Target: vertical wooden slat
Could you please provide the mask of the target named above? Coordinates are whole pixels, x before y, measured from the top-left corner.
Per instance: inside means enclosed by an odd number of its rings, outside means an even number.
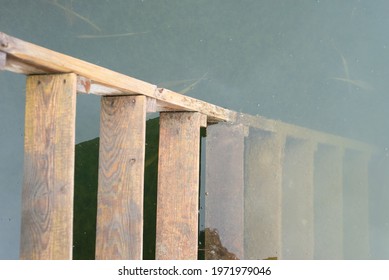
[[[276,133],[258,132],[251,130],[247,141],[246,162],[245,220],[245,259],[256,259],[281,258],[281,237],[282,229],[281,225],[282,211],[282,177],[285,137],[284,135]]]
[[[200,127],[204,120],[204,116],[199,113],[184,112],[182,113],[160,113],[160,122],[159,158],[158,173],[158,183],[156,239],[156,259],[197,259],[198,225],[198,205],[200,150]]]
[[[388,259],[389,255],[389,246],[383,246],[383,244],[389,244],[389,215],[387,215],[387,209],[389,193],[389,159],[387,149],[382,150],[384,151],[372,155],[369,166],[369,217],[370,239],[370,250],[371,254],[370,258],[375,260],[380,259]]]
[[[314,238],[313,201],[313,180],[315,144],[307,141],[296,139],[287,139],[285,149],[283,175],[283,190],[282,201],[283,205],[282,216],[282,259],[313,259]]]
[[[207,132],[206,145],[206,167],[205,190],[205,259],[242,259],[244,255],[244,145],[247,128],[242,125],[231,125],[223,123],[208,126]]]
[[[121,97],[102,97],[101,106],[100,144],[99,165],[98,204],[96,243],[96,259],[142,259],[143,224],[143,194],[144,172],[145,138],[146,116],[146,96],[123,96]]]
[[[370,154],[354,151],[346,151],[344,165],[344,248],[344,259],[370,259],[369,227],[369,188],[368,175]]]
[[[74,165],[76,94],[76,74],[64,74],[62,75],[47,75],[31,76],[27,77],[26,96],[25,131],[24,182],[22,198],[22,217],[20,255],[20,259],[72,259],[73,196],[74,190]]]
[[[0,52],[0,71],[5,69],[6,63],[6,53],[2,52]]]
[[[343,149],[339,147],[320,145],[315,155],[315,163],[314,178],[315,182],[314,193],[314,210],[315,221],[314,226],[315,238],[314,259],[343,259]]]

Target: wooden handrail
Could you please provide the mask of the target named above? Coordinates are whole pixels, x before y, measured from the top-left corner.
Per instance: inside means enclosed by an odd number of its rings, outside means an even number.
[[[203,101],[179,94],[173,91],[161,88],[157,88],[157,86],[111,70],[56,52],[10,36],[0,32],[0,51],[7,54],[5,69],[14,72],[26,74],[43,74],[66,73],[71,72],[87,79],[88,83],[84,83],[85,91],[92,94],[101,94],[98,92],[94,92],[93,88],[100,89],[102,86],[106,88],[112,88],[111,92],[105,92],[104,95],[126,95],[141,94],[155,99],[162,102],[166,110],[197,111],[208,116],[211,120],[226,121],[234,121],[236,113],[218,106]]]
[[[370,152],[374,152],[375,148],[367,144],[346,138],[305,128],[275,120],[267,119],[263,117],[240,113],[217,106],[201,100],[186,96],[165,88],[159,88],[155,85],[90,63],[13,37],[0,32],[0,69],[28,75],[33,74],[74,73],[78,75],[77,91],[84,93],[102,95],[143,95],[149,98],[149,111],[192,111],[199,112],[207,116],[208,122],[216,122],[223,121],[239,123],[271,132],[279,132],[291,137],[312,140],[319,143],[344,147]]]

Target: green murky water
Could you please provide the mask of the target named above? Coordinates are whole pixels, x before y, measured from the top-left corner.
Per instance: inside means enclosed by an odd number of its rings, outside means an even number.
[[[0,31],[22,39],[114,70],[237,111],[279,120],[376,144],[382,147],[382,161],[385,162],[389,137],[387,126],[389,41],[387,32],[389,4],[383,0],[376,1],[350,0],[346,1],[270,0],[235,1],[231,0],[93,0],[0,0]],[[20,219],[20,200],[23,166],[24,77],[10,73],[0,73],[0,90],[3,98],[0,107],[0,171],[2,198],[0,205],[0,259],[18,258]],[[76,134],[79,151],[85,148],[96,149],[96,143],[84,142],[99,136],[99,98],[94,96],[78,96]],[[372,234],[372,258],[389,258],[388,242],[389,220],[385,215],[384,198],[388,196],[386,188],[381,188],[371,195],[378,198],[371,211],[376,215],[371,218]],[[75,242],[82,239],[92,227],[77,233]],[[385,165],[376,163],[375,170]],[[88,167],[95,173],[96,165]],[[89,255],[93,251],[84,251]]]

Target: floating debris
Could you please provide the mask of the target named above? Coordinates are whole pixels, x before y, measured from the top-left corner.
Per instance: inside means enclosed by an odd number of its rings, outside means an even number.
[[[67,13],[72,15],[78,18],[88,24],[96,30],[98,31],[102,31],[101,30],[97,25],[87,18],[78,13],[73,10],[66,7],[62,5],[56,0],[51,1],[45,0],[47,2],[61,9]]]
[[[196,80],[188,86],[183,89],[179,91],[177,91],[181,94],[186,94],[190,91],[194,89],[195,86],[203,80],[204,80],[208,73],[205,73],[202,77]]]
[[[345,80],[351,80],[350,77],[348,65],[347,61],[343,55],[343,54],[339,52],[340,55],[342,60],[342,64],[344,69],[345,76]],[[350,84],[348,86],[349,92],[351,91]]]
[[[364,81],[360,80],[354,80],[345,78],[335,77],[334,77],[330,79],[332,79],[344,82],[350,84],[348,85],[353,85],[367,91],[370,91],[374,89],[370,84]]]
[[[138,32],[124,33],[99,35],[86,35],[88,34],[82,35],[78,35],[77,38],[86,39],[96,39],[113,38],[124,37],[137,35],[141,34],[145,34],[150,32],[151,31],[147,31],[143,32]]]
[[[351,79],[350,76],[349,67],[346,59],[342,53],[334,46],[335,50],[337,51],[341,58],[344,74],[345,77],[332,77],[331,79],[347,83],[348,87],[348,91],[350,94],[351,90],[351,86],[355,86],[364,90],[369,91],[373,90],[374,88],[370,84],[366,82],[361,80]]]

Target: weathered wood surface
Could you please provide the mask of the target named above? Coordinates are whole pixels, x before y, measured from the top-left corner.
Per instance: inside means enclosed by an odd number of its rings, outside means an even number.
[[[74,180],[75,119],[76,109],[76,74],[64,74],[62,75],[47,75],[31,76],[27,78],[26,94],[24,175],[24,182],[22,198],[22,220],[20,254],[20,259],[72,259],[73,204]]]
[[[244,149],[245,137],[247,134],[247,128],[242,125],[232,125],[222,123],[209,126],[207,130],[206,147],[205,208],[205,255],[206,259],[244,259]],[[218,238],[214,237],[218,234]]]
[[[369,222],[369,169],[370,155],[368,154],[350,150],[346,150],[344,158],[344,200],[343,214],[344,218],[344,259],[370,259]]]
[[[133,94],[140,94],[160,100],[166,103],[169,108],[184,111],[194,111],[203,113],[212,119],[226,121],[234,121],[236,113],[218,106],[165,89],[157,89],[157,86],[93,64],[29,43],[0,32],[0,51],[10,54],[12,62],[7,65],[7,70],[25,74],[48,73],[58,73],[71,72],[90,80],[92,84],[86,92],[93,93],[94,84],[99,84],[104,88],[110,87],[116,90],[106,91],[104,94],[124,95]],[[98,85],[96,89],[102,89]]]
[[[246,176],[245,205],[245,259],[256,259],[281,258],[282,234],[282,179],[285,139],[285,135],[260,131],[251,128],[247,142],[245,172]]]
[[[204,124],[204,116],[199,113],[193,113],[186,112],[182,113],[161,113],[160,120],[159,162],[158,169],[157,219],[156,232],[157,230],[156,243],[156,259],[197,259],[198,225],[198,211],[199,175],[200,153],[200,126]]]
[[[314,218],[313,214],[314,210],[313,200],[314,196],[313,192],[314,176],[314,155],[316,148],[316,144],[314,143],[298,139],[287,139],[285,146],[283,176],[282,207],[282,248],[281,259],[298,259],[302,260],[309,259],[313,259],[314,241]]]
[[[314,212],[315,216],[314,231],[314,238],[315,242],[314,251],[314,259],[322,259],[326,260],[331,259],[343,259],[343,154],[344,152],[342,148],[324,145],[320,145],[315,155],[314,186]]]
[[[101,106],[100,146],[99,167],[98,206],[96,242],[96,259],[142,259],[143,223],[143,195],[146,117],[146,96],[122,96],[120,97],[102,97]]]

